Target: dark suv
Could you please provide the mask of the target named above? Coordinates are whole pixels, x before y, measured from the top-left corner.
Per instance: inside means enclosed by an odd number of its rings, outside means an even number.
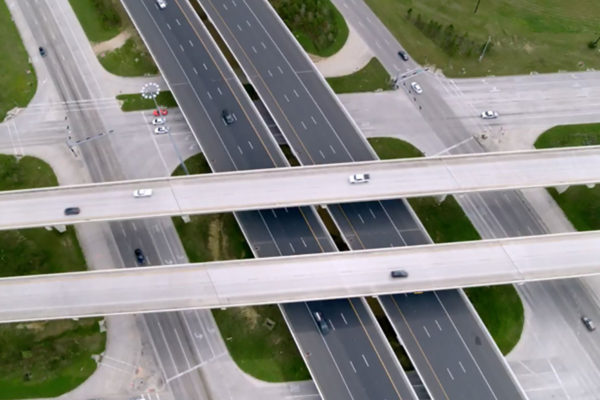
[[[235,122],[235,118],[233,114],[231,113],[226,109],[225,108],[222,112],[222,118],[223,122],[227,125],[230,125],[234,123]]]
[[[145,261],[145,257],[141,249],[138,248],[134,250],[134,252],[136,259],[137,263],[141,265],[142,263],[143,265]]]
[[[45,57],[47,53],[46,54],[46,50],[42,47],[40,46],[39,48],[39,52],[42,57]]]
[[[406,52],[405,52],[401,50],[399,52],[398,50],[398,55],[402,60],[407,61],[409,60],[409,58]]]
[[[71,215],[78,215],[80,212],[80,208],[78,207],[69,207],[64,209],[64,214],[68,216]]]
[[[314,319],[318,327],[322,334],[327,334],[329,331],[329,326],[327,322],[320,311],[314,311],[313,314]]]

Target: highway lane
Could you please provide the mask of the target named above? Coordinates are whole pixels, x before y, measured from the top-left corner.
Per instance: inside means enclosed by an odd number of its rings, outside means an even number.
[[[283,168],[230,173],[205,174],[197,176],[139,180],[86,185],[0,192],[0,229],[8,229],[99,221],[265,209],[369,200],[432,196],[475,191],[487,191],[526,187],[566,186],[576,184],[593,184],[600,181],[600,152],[596,146],[570,149],[560,149],[479,156],[458,156],[396,161],[385,161],[292,168]],[[358,171],[371,174],[369,184],[350,184],[348,178]],[[74,206],[83,210],[79,215],[63,215],[64,208]],[[153,191],[148,197],[138,198],[135,193],[141,189]],[[248,193],[243,198],[236,193]]]
[[[306,164],[372,159],[376,157],[345,112],[329,88],[298,44],[269,5],[265,2],[253,2],[250,8],[246,2],[199,0],[211,20],[216,26],[272,114],[300,162]],[[387,201],[356,204],[345,204],[328,207],[346,240],[353,249],[408,245],[426,243],[430,240],[406,203],[402,201]],[[495,359],[476,360],[457,330],[437,337],[446,343],[445,349],[453,348],[453,354],[446,353],[446,358],[456,354],[465,362],[472,362],[479,365],[468,370],[469,378],[481,398],[520,398],[521,394],[515,386],[511,376],[497,350]],[[442,387],[438,378],[425,383],[430,394],[434,398],[462,398],[464,388],[450,381],[451,387]],[[494,344],[482,325],[474,318],[463,329],[478,333],[495,350]],[[444,314],[434,313],[435,307],[428,311],[431,318],[445,319],[451,322],[455,312],[470,312],[468,305],[465,301],[461,308]],[[447,372],[427,362],[417,365],[418,370],[426,369],[429,377]],[[305,124],[309,120],[313,121],[320,115],[327,120],[326,126]],[[498,379],[488,382],[486,372],[500,370],[501,374],[494,374]],[[417,347],[408,348],[409,353],[417,353]],[[432,355],[425,347],[425,358]],[[280,75],[273,72],[275,66]],[[396,324],[402,324],[397,320],[392,320]]]
[[[407,293],[470,286],[481,286],[533,280],[554,279],[599,274],[597,258],[600,254],[600,231],[585,232],[453,243],[438,245],[409,246],[370,250],[322,253],[203,263],[158,266],[136,269],[117,269],[4,278],[0,279],[0,321],[11,321],[200,308],[212,308],[340,298],[395,293]],[[359,310],[339,319],[334,315],[344,313],[348,299],[332,302],[311,303],[311,310],[328,307],[325,316],[331,323],[330,327],[341,336],[362,328],[359,321],[371,314]],[[397,294],[383,297],[384,301],[392,301],[404,319],[409,311],[419,318],[433,324],[423,312],[430,307],[427,296],[412,296],[411,310],[404,310],[401,303],[410,298]],[[463,300],[455,293],[434,292],[442,314],[447,313],[446,306]],[[408,274],[406,278],[393,278],[389,273],[400,268]],[[453,322],[440,319],[438,330],[451,326]],[[451,320],[460,322],[464,315],[457,315]],[[351,309],[358,303],[350,299]],[[431,330],[419,329],[427,336]],[[465,364],[466,369],[478,366]],[[336,346],[341,344],[334,336]],[[440,349],[444,344],[436,342]]]
[[[80,47],[82,42],[65,19],[68,12],[64,7],[70,7],[68,2],[28,1],[15,2],[16,6],[20,7],[37,42],[45,45],[49,55],[45,58],[45,66],[64,106],[73,140],[83,139],[91,132],[106,132],[112,124],[104,110],[94,108],[95,100],[103,96],[102,87],[87,59],[83,55],[86,49],[91,52],[91,48]],[[101,237],[97,239],[113,242],[118,253],[116,257],[122,259],[125,266],[136,266],[132,250],[137,247],[145,248],[148,259],[160,264],[184,262],[186,257],[170,219],[158,219],[153,221],[117,222],[110,223],[108,233],[112,237]],[[79,147],[76,153],[86,176],[94,182],[101,182],[131,178],[130,172],[122,167],[116,148],[120,146],[116,137],[110,135],[101,140],[93,141]],[[169,315],[164,313],[145,320],[150,332],[150,339],[153,343],[157,359],[167,359],[170,355],[174,334],[185,339],[187,332],[170,330],[166,335],[158,334],[157,323],[169,328]],[[206,399],[203,384],[198,373],[189,373],[169,382],[175,397]],[[189,353],[187,360],[182,357],[170,358],[180,369],[187,361],[198,362],[193,353]],[[207,347],[207,340],[195,339],[196,346]],[[138,153],[145,146],[153,148],[152,142],[138,147]],[[89,45],[84,35],[83,42],[85,46]],[[64,157],[71,157],[66,148]],[[67,139],[67,133],[63,130],[63,138]],[[170,375],[164,375],[164,379],[170,379]],[[161,155],[153,153],[154,158]]]
[[[230,77],[232,73],[207,32],[187,2],[174,1],[164,10],[158,10],[153,3],[130,0],[124,3],[168,82],[184,114],[201,145],[214,171],[232,170],[244,168],[263,168],[272,156],[271,166],[279,166],[285,161],[279,153],[269,152],[265,154],[256,146],[257,152],[240,152],[238,146],[243,147],[248,140],[260,136],[265,143],[269,142],[270,135],[267,129],[259,125],[244,123],[242,115],[260,118],[253,114],[251,105],[238,82]],[[335,251],[335,246],[311,208],[289,209],[249,213],[236,213],[236,217],[252,249],[257,257],[325,251]],[[324,341],[313,340],[317,327],[313,324],[311,330],[304,330],[300,339],[302,354],[310,353],[307,364],[321,391],[327,399],[344,399],[352,396],[342,374],[348,371],[337,364],[337,358],[348,359],[348,355],[361,358],[351,344],[344,344],[342,353],[333,356]],[[396,398],[399,390],[404,398],[412,398],[403,383],[407,378],[400,373],[399,365],[385,365],[381,361],[368,366],[361,366],[358,378],[354,372],[350,375],[359,389],[356,398],[378,398],[365,390],[361,380],[378,382],[377,390],[383,397]],[[198,118],[205,114],[214,119],[216,124],[222,123],[220,111],[226,107],[234,112],[238,118],[235,124],[242,131],[228,137],[226,145],[221,134],[217,135],[203,129]],[[363,353],[369,353],[376,359],[378,353],[389,350],[381,332],[375,325],[374,318],[364,321],[363,337],[355,339],[365,344],[362,348]],[[289,311],[284,306],[285,315],[288,321],[301,323],[311,317],[309,304],[303,308]],[[198,112],[206,102],[214,102],[213,109],[219,113]],[[334,340],[335,335],[331,335],[328,341]],[[233,96],[229,91],[238,94]],[[390,373],[385,375],[384,369]],[[215,153],[215,147],[220,147]]]

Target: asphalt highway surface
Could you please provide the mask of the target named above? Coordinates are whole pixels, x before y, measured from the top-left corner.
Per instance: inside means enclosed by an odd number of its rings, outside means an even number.
[[[268,3],[263,1],[254,2],[221,0],[198,0],[220,33],[266,105],[300,162],[306,164],[360,161],[377,158],[374,153],[307,56]],[[465,374],[470,383],[469,393],[476,393],[479,399],[522,398],[521,393],[491,338],[464,299],[446,304],[442,298],[429,294],[427,299],[430,303],[427,316],[432,320],[444,320],[455,328],[436,335],[435,340],[443,341],[444,358],[455,361],[455,365],[468,363],[474,367],[449,372]],[[355,249],[410,245],[428,243],[429,239],[405,201],[387,201],[333,205],[328,208],[351,248]],[[429,361],[440,356],[438,347],[434,348],[425,342],[417,342],[415,346],[407,345],[407,349],[432,398],[468,398],[461,380],[439,378],[448,374],[447,368]],[[402,320],[388,313],[396,330],[400,335],[407,324],[412,331],[423,328],[420,319],[407,312]],[[486,350],[482,352],[472,352],[472,337],[479,337],[477,346]],[[466,315],[471,317],[455,319],[454,315]],[[476,358],[484,352],[492,356]],[[411,301],[402,304],[411,307]],[[382,304],[387,305],[384,298]]]
[[[150,50],[176,98],[183,113],[214,171],[229,171],[241,169],[254,169],[287,165],[283,157],[244,91],[202,24],[188,3],[180,0],[170,1],[167,9],[159,10],[155,3],[136,0],[124,0],[124,4]],[[413,398],[410,387],[396,359],[390,356],[391,350],[372,315],[360,319],[361,329],[357,329],[352,343],[341,341],[335,331],[330,332],[325,340],[314,323],[312,313],[319,304],[283,306],[286,319],[290,324],[309,368],[323,396],[328,399],[367,398],[374,399]],[[236,213],[236,217],[255,255],[259,257],[334,251],[335,246],[313,209],[305,208]],[[365,307],[362,303],[345,302],[345,315],[365,315],[355,307]],[[225,109],[234,116],[235,122],[229,126],[224,123],[222,116]],[[363,357],[376,361],[366,364]],[[330,318],[328,311],[323,309],[326,318]],[[212,124],[214,130],[204,129]]]

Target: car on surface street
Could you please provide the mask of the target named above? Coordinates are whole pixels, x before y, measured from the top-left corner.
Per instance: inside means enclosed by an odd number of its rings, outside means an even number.
[[[408,61],[409,58],[406,52],[401,50],[399,52],[398,50],[398,55],[402,60],[407,61]]]
[[[40,45],[39,50],[39,52],[42,57],[44,57],[48,54],[47,53],[43,46],[42,48]]]
[[[159,126],[155,128],[154,131],[155,134],[165,134],[169,132],[169,127],[165,126]]]
[[[165,123],[165,119],[160,117],[152,119],[152,124],[155,125],[161,125]]]
[[[416,94],[421,94],[423,91],[422,87],[416,82],[412,81],[410,85],[412,89],[413,89]]]
[[[589,332],[590,331],[594,331],[596,328],[594,323],[590,318],[586,316],[582,316],[581,319],[582,322]]]

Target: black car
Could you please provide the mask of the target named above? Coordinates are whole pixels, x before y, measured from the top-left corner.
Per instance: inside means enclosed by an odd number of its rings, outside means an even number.
[[[327,334],[329,331],[329,326],[327,322],[320,311],[314,311],[313,314],[314,319],[318,327],[322,334]]]
[[[407,278],[408,276],[408,272],[404,270],[395,270],[391,271],[391,277],[394,278]]]
[[[226,109],[225,108],[222,112],[222,118],[223,122],[227,125],[229,125],[233,124],[236,120],[233,114],[231,113]]]
[[[138,248],[134,250],[134,252],[136,259],[137,263],[141,265],[142,263],[143,265],[145,261],[145,257],[141,249]]]
[[[46,54],[46,50],[42,47],[40,46],[39,48],[39,52],[42,57],[45,57],[47,53]]]
[[[582,316],[581,319],[582,322],[585,326],[588,331],[594,331],[596,328],[594,323],[590,318],[586,316]]]
[[[69,207],[64,209],[64,214],[68,216],[69,215],[78,215],[80,212],[80,208],[78,207]]]
[[[409,58],[406,52],[405,52],[401,50],[399,52],[398,50],[398,55],[402,60],[407,61],[409,60]]]

